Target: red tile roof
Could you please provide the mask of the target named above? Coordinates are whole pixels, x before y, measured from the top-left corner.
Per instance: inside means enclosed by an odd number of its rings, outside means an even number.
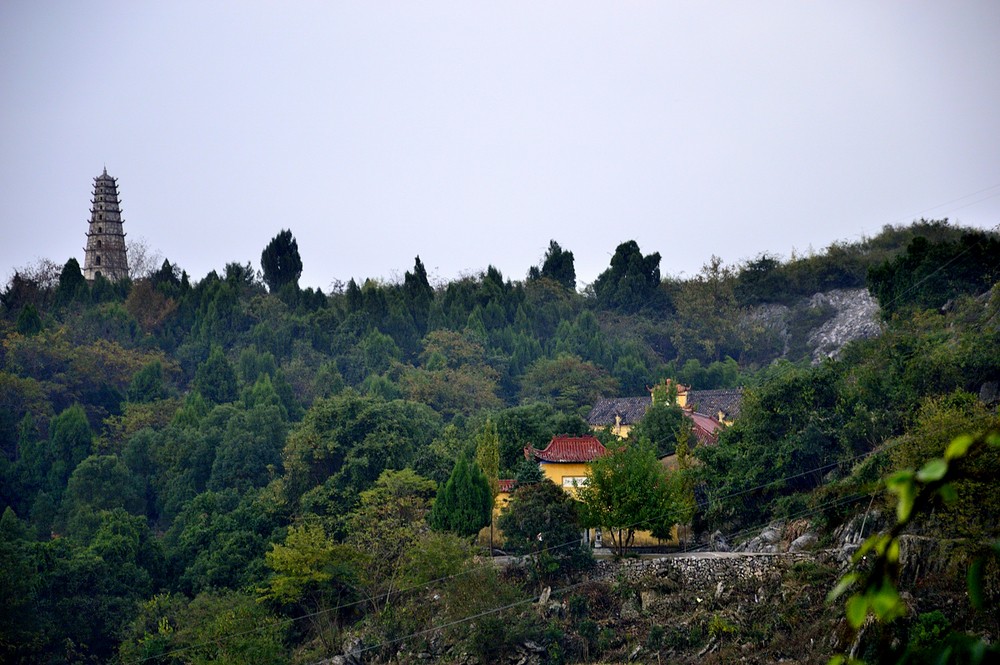
[[[608,454],[607,450],[594,436],[582,436],[578,437],[564,436],[555,436],[544,450],[538,450],[529,445],[524,448],[525,459],[534,459],[540,462],[570,463],[575,462],[589,462]]]
[[[716,442],[718,436],[718,432],[722,429],[722,425],[717,419],[702,413],[687,410],[686,414],[692,420],[694,427],[694,432],[700,443],[705,444],[711,444]]]
[[[516,479],[499,479],[499,487],[498,491],[502,493],[509,493],[513,492],[516,483]]]

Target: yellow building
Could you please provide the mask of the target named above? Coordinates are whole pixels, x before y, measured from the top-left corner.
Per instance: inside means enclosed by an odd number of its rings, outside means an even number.
[[[543,475],[570,494],[575,496],[579,487],[586,485],[589,479],[589,463],[608,454],[607,448],[592,435],[578,437],[564,436],[554,437],[545,449],[539,450],[529,446],[524,447],[525,458],[538,462]],[[634,534],[633,547],[641,547],[675,545],[679,544],[676,526],[672,531],[672,539],[666,541],[653,537],[649,532],[639,531]],[[589,529],[582,534],[584,542],[598,547],[602,546],[602,535],[600,529]]]
[[[493,518],[490,525],[482,528],[477,536],[477,544],[486,547],[502,547],[504,543],[504,537],[502,531],[495,526],[496,521],[500,514],[507,506],[510,502],[513,493],[516,487],[516,479],[499,479],[498,491],[494,500],[493,513]]]
[[[588,435],[579,437],[563,436],[554,437],[543,451],[526,445],[524,452],[526,459],[537,461],[544,476],[572,495],[576,496],[576,488],[585,485],[588,479],[589,462],[609,454],[607,450],[595,437]]]
[[[632,397],[599,399],[586,418],[588,423],[594,431],[607,430],[623,441],[628,437],[633,427],[643,418],[655,399],[665,399],[680,407],[691,423],[692,431],[699,445],[713,445],[717,443],[719,433],[738,416],[742,399],[742,389],[695,390],[667,378],[662,385],[650,390],[648,395]],[[671,541],[658,541],[647,532],[635,533],[634,546],[679,545],[679,536],[690,538],[690,526],[679,527],[674,526]],[[672,454],[661,458],[661,462],[670,472],[677,469],[676,455]]]
[[[498,492],[494,504],[494,519],[499,516],[500,512],[508,506],[516,485],[516,479],[500,479],[499,482]]]

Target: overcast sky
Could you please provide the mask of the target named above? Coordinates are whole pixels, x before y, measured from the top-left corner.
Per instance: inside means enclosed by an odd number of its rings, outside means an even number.
[[[660,251],[662,274],[692,276],[714,253],[730,265],[768,251],[787,257],[926,216],[987,229],[1000,223],[1000,2],[743,1],[735,2],[134,2],[6,0],[0,3],[0,280],[39,258],[82,261],[93,180],[105,166],[119,181],[126,231],[200,279],[231,261],[259,263],[261,250],[283,227],[293,230],[305,265],[301,285],[328,288],[336,280],[401,277],[418,253],[438,282],[496,266],[509,278],[522,279],[553,238],[575,254],[578,279],[589,283],[606,267],[617,244],[634,238],[645,253]]]

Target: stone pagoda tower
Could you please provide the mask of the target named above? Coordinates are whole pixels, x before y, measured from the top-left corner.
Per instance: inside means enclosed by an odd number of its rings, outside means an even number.
[[[111,281],[117,281],[129,277],[126,247],[117,188],[117,180],[107,174],[106,167],[102,174],[94,179],[94,191],[85,254],[83,273],[86,280],[91,281],[100,275]]]

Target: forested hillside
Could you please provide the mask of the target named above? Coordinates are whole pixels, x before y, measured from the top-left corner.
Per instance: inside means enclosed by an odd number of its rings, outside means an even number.
[[[436,625],[469,657],[492,663],[507,646],[529,638],[544,646],[551,662],[585,660],[616,643],[579,613],[540,625],[488,611],[519,602],[589,562],[586,551],[546,553],[546,565],[512,578],[475,563],[477,519],[440,506],[474,504],[469,488],[517,477],[523,484],[512,505],[560,517],[544,547],[573,537],[579,518],[572,502],[546,493],[521,453],[526,445],[542,448],[554,434],[587,434],[586,413],[602,397],[643,395],[666,377],[698,389],[745,387],[741,415],[714,446],[699,446],[671,484],[670,501],[685,504],[698,532],[738,533],[780,516],[803,516],[831,529],[849,517],[889,473],[940,455],[952,436],[996,430],[1000,355],[1000,241],[997,235],[924,220],[800,258],[763,255],[731,267],[713,256],[693,279],[679,279],[631,240],[618,246],[606,271],[588,286],[577,283],[572,251],[555,242],[522,279],[489,268],[475,276],[432,285],[419,256],[399,283],[353,280],[329,293],[298,287],[302,265],[292,233],[281,230],[254,264],[241,257],[198,279],[169,259],[122,282],[85,281],[75,258],[60,266],[43,261],[14,272],[0,295],[0,577],[0,660],[7,662],[316,662],[363,642],[368,659],[387,659]],[[985,543],[998,538],[997,449],[973,450],[955,502],[934,512],[930,532]],[[818,362],[809,334],[834,314],[815,293],[867,288],[880,305],[880,334],[848,343],[833,359]],[[641,426],[630,445],[689,443],[677,417]],[[778,328],[764,313],[780,305],[786,312]],[[983,631],[973,620],[956,628]]]

